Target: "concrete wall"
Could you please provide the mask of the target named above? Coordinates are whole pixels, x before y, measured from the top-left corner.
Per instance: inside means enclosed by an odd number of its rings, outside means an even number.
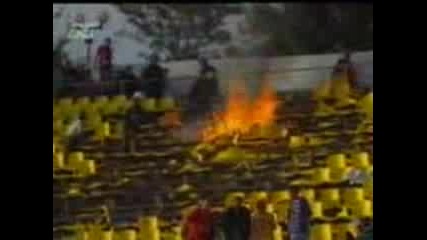
[[[312,55],[264,59],[260,58],[230,59],[225,59],[212,61],[212,64],[217,67],[219,75],[222,92],[226,94],[229,87],[235,81],[239,79],[245,81],[247,86],[254,92],[259,88],[261,78],[263,72],[268,72],[268,76],[272,81],[273,85],[278,91],[297,90],[307,90],[316,87],[321,82],[329,78],[333,66],[341,55],[338,54],[328,54],[324,55]],[[198,73],[199,66],[196,60],[188,61],[173,62],[164,65],[169,69],[169,75],[172,80],[169,85],[173,95],[181,95],[186,93],[189,89]],[[360,80],[363,84],[372,88],[373,84],[373,51],[367,52],[358,52],[353,54],[353,60],[359,73]]]

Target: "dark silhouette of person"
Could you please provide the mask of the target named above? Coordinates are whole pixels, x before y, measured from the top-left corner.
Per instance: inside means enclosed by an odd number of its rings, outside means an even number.
[[[193,106],[196,111],[208,112],[212,110],[213,105],[219,96],[219,86],[217,76],[217,71],[215,67],[210,64],[206,58],[203,57],[199,59],[200,69],[199,76],[192,88],[190,92],[189,97],[190,102],[197,104],[197,106]]]
[[[251,220],[251,214],[250,210],[243,206],[243,198],[239,196],[234,199],[234,205],[226,210],[224,214],[222,223],[225,240],[247,240],[249,239]]]
[[[150,57],[150,62],[148,66],[143,71],[142,76],[143,82],[143,86],[146,97],[151,98],[158,99],[162,98],[166,87],[166,70],[159,65],[159,57],[155,54]]]
[[[333,71],[333,75],[336,76],[336,75],[345,74],[347,78],[352,89],[356,89],[357,87],[357,73],[354,65],[351,59],[352,55],[350,51],[345,51],[343,55],[337,62],[334,67]]]

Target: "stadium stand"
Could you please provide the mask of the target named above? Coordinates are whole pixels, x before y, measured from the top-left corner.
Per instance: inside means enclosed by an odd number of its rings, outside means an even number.
[[[289,190],[297,187],[308,200],[312,209],[312,240],[344,240],[346,233],[356,231],[352,223],[357,219],[373,219],[373,180],[371,176],[364,184],[351,184],[348,180],[349,172],[356,169],[373,176],[372,141],[373,93],[350,99],[343,97],[334,105],[326,101],[328,90],[324,86],[311,98],[286,97],[277,114],[277,124],[285,124],[290,134],[289,138],[276,140],[269,139],[243,140],[239,148],[257,153],[261,161],[257,161],[250,170],[240,167],[237,163],[227,164],[203,164],[194,159],[191,150],[199,143],[182,141],[170,132],[179,125],[161,124],[161,120],[140,126],[135,136],[136,148],[135,154],[124,152],[123,118],[132,100],[123,95],[115,96],[64,98],[55,101],[53,108],[53,203],[54,240],[63,238],[97,240],[136,240],[181,239],[180,230],[181,219],[191,210],[200,195],[207,196],[214,208],[220,211],[229,204],[231,198],[237,195],[244,196],[248,206],[252,207],[259,198],[269,199],[269,210],[276,214],[280,223],[284,221],[290,198]],[[172,98],[165,98],[156,103],[154,99],[140,99],[140,106],[147,115],[154,114],[163,116],[180,110],[180,106]],[[83,139],[69,149],[65,136],[66,130],[72,120],[81,114],[85,116],[83,120]],[[283,226],[277,235],[277,239],[288,234]]]

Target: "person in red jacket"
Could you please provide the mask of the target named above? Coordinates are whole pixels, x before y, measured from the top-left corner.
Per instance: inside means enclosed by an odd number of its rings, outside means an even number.
[[[112,61],[113,57],[113,52],[111,46],[111,40],[110,38],[106,38],[104,44],[100,46],[97,50],[97,53],[95,59],[95,64],[97,64],[99,68],[101,81],[103,82],[111,80]]]
[[[214,215],[212,211],[208,205],[208,201],[204,199],[200,200],[196,209],[189,215],[185,221],[183,231],[183,239],[188,240],[213,240],[213,234],[214,226],[213,228],[214,220]]]

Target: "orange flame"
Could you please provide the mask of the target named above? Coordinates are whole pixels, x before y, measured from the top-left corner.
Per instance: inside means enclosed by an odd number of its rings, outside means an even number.
[[[251,102],[244,85],[239,84],[232,89],[223,112],[214,113],[213,117],[207,127],[202,130],[202,140],[205,142],[210,142],[222,136],[246,135],[255,127],[267,127],[274,123],[276,110],[278,106],[278,101],[274,91],[266,81],[264,81],[263,87],[258,97],[252,102]]]

